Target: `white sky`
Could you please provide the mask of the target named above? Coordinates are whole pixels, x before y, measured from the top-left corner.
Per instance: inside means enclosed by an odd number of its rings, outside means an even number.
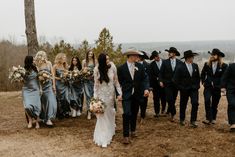
[[[99,33],[103,27],[107,27],[111,32],[114,38],[114,42],[143,42],[166,41],[210,40],[231,40],[235,39],[235,0],[35,0],[36,12],[36,20],[38,36],[45,36],[49,40],[56,40],[55,37],[60,37],[69,42],[79,42],[86,38],[90,42],[94,42],[98,37]],[[0,37],[5,39],[14,38],[18,41],[25,40],[23,35],[25,30],[24,17],[24,0],[0,0]]]

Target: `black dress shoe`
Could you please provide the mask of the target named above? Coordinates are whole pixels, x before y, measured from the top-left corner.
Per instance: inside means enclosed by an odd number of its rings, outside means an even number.
[[[184,121],[180,121],[180,125],[182,126],[186,126],[185,125]]]
[[[197,128],[199,126],[195,123],[197,122],[191,122],[190,125],[192,128]]]
[[[212,123],[208,120],[206,120],[202,121],[203,124],[210,125]]]

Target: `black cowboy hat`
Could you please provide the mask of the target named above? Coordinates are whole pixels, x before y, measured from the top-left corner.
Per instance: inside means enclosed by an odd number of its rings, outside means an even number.
[[[208,51],[209,54],[213,55],[217,55],[221,57],[225,57],[225,54],[218,49],[216,48],[211,51],[213,52]]]
[[[145,59],[149,59],[149,58],[146,52],[144,51],[139,51],[143,54],[138,56],[142,57],[141,58]]]
[[[174,47],[170,47],[169,51],[168,49],[164,50],[170,53],[175,53],[177,55],[175,56],[180,56],[180,54],[178,50]]]
[[[188,50],[184,52],[184,57],[183,57],[180,59],[185,59],[191,57],[199,55],[200,54],[192,52],[192,50]]]
[[[150,60],[151,60],[155,59],[153,58],[157,56],[162,52],[160,51],[158,52],[155,50],[151,53]]]

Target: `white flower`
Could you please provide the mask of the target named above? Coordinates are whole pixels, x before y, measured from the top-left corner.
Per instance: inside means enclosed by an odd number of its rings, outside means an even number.
[[[138,67],[133,68],[136,70],[134,71],[138,71],[139,70]]]

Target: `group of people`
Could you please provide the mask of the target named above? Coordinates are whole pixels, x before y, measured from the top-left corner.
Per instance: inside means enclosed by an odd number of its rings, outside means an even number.
[[[93,96],[94,81],[93,77],[87,78],[84,80],[67,82],[62,79],[63,74],[69,71],[85,69],[87,68],[94,69],[96,64],[96,60],[92,51],[87,52],[86,57],[81,63],[78,57],[73,57],[71,61],[71,65],[68,67],[66,55],[62,53],[57,54],[53,66],[47,58],[46,52],[40,50],[35,57],[30,56],[26,56],[24,69],[25,68],[27,72],[24,79],[23,94],[23,99],[25,110],[26,115],[28,123],[28,128],[33,128],[33,120],[37,121],[36,122],[36,128],[39,128],[39,121],[43,121],[47,126],[52,127],[53,125],[53,119],[57,118],[62,119],[70,116],[75,117],[81,115],[83,106],[83,100],[84,94],[86,98],[87,114],[87,119],[91,119],[91,114],[89,110],[89,105],[90,101]],[[42,71],[47,71],[51,76],[51,80],[41,83],[38,78],[38,74]]]
[[[96,61],[93,51],[87,52],[86,57],[81,64],[78,58],[72,58],[70,67],[68,67],[65,54],[60,53],[56,56],[54,66],[47,60],[46,53],[42,51],[38,52],[35,57],[29,56],[25,57],[25,68],[29,74],[25,78],[23,90],[23,99],[26,113],[28,120],[28,128],[32,128],[32,119],[36,119],[36,128],[40,127],[38,123],[40,119],[44,121],[47,126],[53,126],[52,119],[56,117],[61,118],[67,117],[71,114],[72,118],[81,115],[83,100],[83,92],[85,92],[87,108],[87,118],[90,119],[91,115],[89,108],[90,101],[92,97],[101,99],[105,104],[106,108],[103,114],[96,114],[97,120],[94,132],[93,140],[98,146],[106,147],[112,142],[112,138],[115,133],[115,105],[122,103],[123,112],[122,116],[123,122],[123,144],[129,144],[131,138],[137,137],[136,131],[137,117],[140,109],[141,122],[144,122],[148,101],[148,97],[151,91],[153,93],[154,109],[155,113],[154,117],[158,117],[161,115],[169,115],[172,122],[175,122],[176,109],[175,105],[178,92],[180,93],[180,120],[179,124],[185,126],[185,114],[189,98],[191,99],[192,108],[191,112],[190,127],[197,128],[197,117],[199,102],[199,90],[201,82],[204,87],[204,95],[206,116],[203,122],[206,125],[216,124],[217,110],[221,94],[227,95],[228,105],[228,117],[231,131],[235,131],[235,62],[229,66],[222,61],[225,54],[218,49],[214,49],[210,52],[210,58],[204,65],[201,74],[198,66],[194,61],[194,56],[200,55],[190,50],[184,52],[181,59],[176,58],[181,54],[176,48],[170,47],[167,51],[169,58],[164,60],[158,55],[162,52],[153,51],[150,57],[143,51],[139,51],[135,49],[128,49],[123,55],[127,55],[127,61],[122,65],[117,68],[114,63],[110,61],[108,54],[102,52]],[[85,81],[68,83],[61,81],[61,76],[63,72],[70,70],[88,68],[88,67],[94,70],[93,76]],[[41,70],[46,70],[52,74],[52,80],[44,84],[39,85],[37,74]],[[153,62],[149,63],[145,59],[149,59]],[[42,92],[40,94],[40,87]]]

